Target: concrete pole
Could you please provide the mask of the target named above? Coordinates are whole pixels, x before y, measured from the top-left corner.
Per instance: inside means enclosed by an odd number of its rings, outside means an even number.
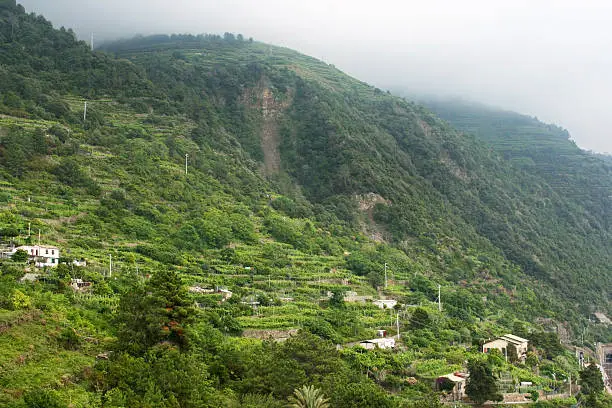
[[[387,263],[385,263],[384,266],[384,279],[385,279],[384,283],[384,287],[386,290],[388,286],[387,277]]]

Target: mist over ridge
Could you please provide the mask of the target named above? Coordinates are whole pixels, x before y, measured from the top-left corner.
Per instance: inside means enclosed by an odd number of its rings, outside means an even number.
[[[480,0],[471,0],[460,5],[450,1],[438,0],[422,4],[387,1],[379,3],[316,0],[306,3],[291,1],[265,0],[254,5],[244,0],[225,2],[182,0],[172,2],[132,0],[128,1],[82,2],[74,0],[21,0],[21,4],[29,11],[45,15],[57,26],[72,27],[80,38],[88,40],[93,31],[96,42],[139,34],[170,33],[240,33],[268,43],[290,47],[333,64],[350,74],[384,89],[405,90],[418,94],[426,93],[443,97],[456,96],[517,111],[566,128],[580,147],[599,152],[612,152],[612,139],[608,134],[608,112],[612,83],[612,57],[602,51],[612,38],[612,30],[607,23],[612,17],[612,5],[602,1],[592,1],[587,4],[573,0],[532,2],[524,1],[505,1],[494,4]]]

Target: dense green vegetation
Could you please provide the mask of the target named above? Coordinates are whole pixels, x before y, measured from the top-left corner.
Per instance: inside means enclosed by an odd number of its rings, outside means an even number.
[[[18,283],[28,265],[21,252],[2,260],[0,286],[0,406],[283,407],[306,388],[336,407],[435,407],[441,405],[431,386],[438,376],[465,369],[468,359],[499,380],[503,393],[528,380],[541,392],[564,388],[564,379],[579,377],[574,358],[541,318],[569,331],[571,343],[587,323],[586,345],[611,340],[609,331],[586,320],[594,309],[610,311],[610,235],[605,213],[584,213],[590,204],[561,194],[543,177],[518,171],[513,163],[438,119],[424,108],[368,86],[313,58],[236,35],[158,36],[126,40],[92,53],[70,30],[61,29],[11,3],[0,3],[0,202],[0,236],[5,245],[39,242],[57,245],[62,252],[61,265],[43,271],[35,283]],[[478,351],[482,341],[507,332],[530,338],[534,347],[525,364]],[[375,337],[379,328],[402,336],[396,351],[363,349],[350,343]],[[399,300],[397,309],[380,309],[370,302],[352,302],[350,293]],[[93,283],[89,291],[74,291],[71,278]],[[262,339],[292,335],[284,343]],[[87,258],[87,266],[75,266],[71,260]],[[438,289],[442,295],[442,311],[437,308]]]
[[[474,134],[479,139],[489,143],[516,166],[531,174],[536,174],[547,182],[560,195],[568,198],[573,205],[579,204],[578,210],[582,210],[589,222],[607,231],[611,230],[612,210],[609,194],[612,184],[611,177],[612,169],[610,156],[593,154],[579,149],[571,139],[568,131],[557,126],[543,123],[534,118],[512,112],[497,110],[482,105],[454,100],[456,101],[429,101],[425,103],[434,112],[460,130]]]

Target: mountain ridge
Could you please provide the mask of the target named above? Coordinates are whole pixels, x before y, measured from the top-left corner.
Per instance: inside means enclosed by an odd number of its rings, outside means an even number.
[[[92,52],[68,30],[56,30],[44,19],[14,7],[0,10],[1,70],[0,199],[7,204],[0,215],[2,239],[19,244],[32,241],[25,231],[41,229],[43,240],[61,246],[67,258],[86,257],[87,268],[64,265],[44,272],[45,281],[17,287],[20,264],[2,262],[0,318],[8,320],[29,313],[22,296],[49,321],[50,332],[36,319],[12,326],[1,362],[9,367],[0,380],[7,392],[0,393],[0,402],[18,405],[39,388],[52,388],[64,401],[74,394],[81,406],[115,406],[179,400],[186,406],[281,406],[294,389],[309,381],[324,391],[337,407],[372,406],[421,406],[435,377],[461,368],[465,359],[482,358],[478,349],[483,340],[509,332],[531,338],[543,371],[578,375],[554,333],[546,333],[537,318],[546,318],[569,331],[568,342],[578,345],[576,334],[588,325],[587,345],[610,338],[610,331],[587,321],[592,310],[610,310],[609,234],[603,213],[585,211],[578,197],[565,197],[542,177],[522,170],[474,136],[454,129],[422,106],[385,93],[308,56],[231,35],[141,37],[104,46],[105,52]],[[402,337],[403,352],[336,351],[333,343],[347,343],[374,337],[381,327]],[[301,330],[303,334],[280,345],[240,338],[241,330]],[[390,310],[343,300],[345,291],[397,300],[404,305],[391,323]],[[490,356],[490,364],[518,379],[560,385],[560,381]],[[72,359],[29,380],[25,370],[41,370],[41,354],[57,352]],[[91,281],[93,292],[82,296],[69,287],[72,278]],[[25,355],[22,329],[33,334],[34,349]],[[64,369],[75,379],[64,387],[54,386]],[[197,367],[203,374],[191,383],[181,375]],[[11,33],[5,19],[16,15],[19,28]],[[111,349],[116,355],[95,363],[95,356]],[[170,382],[162,367],[169,367],[181,384]],[[367,238],[372,230],[383,236],[379,243]],[[29,365],[19,365],[19,355],[35,360]],[[108,275],[111,254],[115,279]],[[231,298],[222,298],[219,289],[231,292]],[[180,280],[194,290],[188,295]]]

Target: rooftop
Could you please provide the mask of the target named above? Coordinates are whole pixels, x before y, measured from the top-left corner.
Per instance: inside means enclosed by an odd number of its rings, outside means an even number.
[[[529,340],[516,336],[512,334],[506,334],[504,335],[499,337],[499,338],[510,342],[514,344],[528,343]]]

